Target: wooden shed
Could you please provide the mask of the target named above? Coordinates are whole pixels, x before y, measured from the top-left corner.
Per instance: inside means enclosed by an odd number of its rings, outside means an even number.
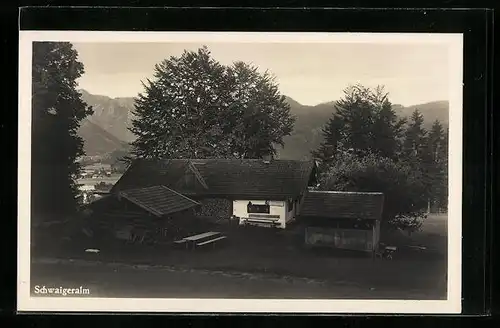
[[[380,236],[380,222],[382,215],[384,200],[384,193],[372,192],[350,192],[328,191],[308,191],[301,209],[299,219],[305,226],[305,245],[310,246],[325,246],[340,249],[356,250],[370,252],[375,252],[378,248]]]
[[[88,208],[92,211],[94,228],[104,229],[113,233],[116,238],[128,240],[147,237],[158,242],[178,238],[178,230],[190,226],[195,216],[193,211],[201,204],[169,188],[161,186],[156,186],[132,189],[111,194],[99,200],[89,204]]]

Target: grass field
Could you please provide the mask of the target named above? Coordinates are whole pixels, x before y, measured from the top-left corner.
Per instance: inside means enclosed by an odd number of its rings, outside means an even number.
[[[294,298],[441,299],[446,298],[447,246],[446,216],[431,216],[424,225],[422,231],[409,235],[399,232],[393,232],[381,236],[385,243],[398,246],[399,250],[393,261],[372,258],[368,255],[328,250],[313,250],[303,249],[301,231],[274,231],[267,229],[228,229],[219,225],[219,230],[226,230],[229,242],[225,245],[216,249],[190,251],[174,249],[170,246],[107,245],[92,245],[102,251],[98,254],[83,253],[83,248],[75,248],[70,245],[52,251],[52,257],[75,259],[71,262],[43,261],[50,253],[40,254],[32,266],[32,285],[88,285],[96,292],[92,295],[111,297],[230,297]],[[416,250],[408,246],[425,246],[425,250]]]
[[[430,215],[424,222],[422,228],[422,232],[426,234],[444,236],[446,237],[448,232],[447,226],[448,224],[448,214],[436,214],[434,215]]]
[[[424,246],[433,251],[444,254],[447,254],[448,218],[446,214],[441,214],[437,215],[431,215],[426,219],[424,220],[421,231],[413,233],[410,237],[405,233],[397,231],[395,232],[382,232],[381,237],[382,241],[391,244],[402,246],[407,245]]]

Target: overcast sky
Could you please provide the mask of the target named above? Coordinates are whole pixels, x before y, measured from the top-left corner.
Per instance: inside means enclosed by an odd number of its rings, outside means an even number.
[[[303,104],[312,105],[339,99],[345,87],[358,82],[368,86],[385,85],[392,102],[408,106],[438,100],[449,100],[448,46],[436,44],[420,45],[319,43],[315,44],[283,43],[205,43],[215,59],[224,64],[240,61],[250,62],[256,65],[263,71],[267,69],[276,76],[281,92]],[[85,65],[85,73],[79,81],[80,87],[91,93],[113,97],[133,97],[143,91],[141,81],[152,76],[154,65],[171,56],[179,56],[184,49],[195,50],[204,44],[198,43],[73,43],[79,54],[79,60]]]

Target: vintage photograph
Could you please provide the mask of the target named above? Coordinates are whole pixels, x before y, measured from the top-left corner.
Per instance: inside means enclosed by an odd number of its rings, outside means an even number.
[[[462,35],[440,34],[252,33],[20,32],[19,185],[19,310],[96,311],[240,312],[460,312],[461,261]]]

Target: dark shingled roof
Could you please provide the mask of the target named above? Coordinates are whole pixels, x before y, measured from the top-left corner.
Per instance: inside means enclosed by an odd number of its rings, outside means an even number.
[[[154,186],[135,189],[130,189],[125,191],[121,191],[119,195],[149,212],[157,216],[161,216],[185,210],[193,207],[199,205],[199,203],[179,193],[164,186]]]
[[[161,162],[148,159],[140,159],[133,162],[127,170],[111,189],[111,193],[121,190],[133,189],[147,187],[162,185],[169,187],[171,187],[176,184],[185,173],[188,165],[187,160],[166,160]]]
[[[369,219],[378,220],[381,218],[384,201],[384,194],[376,192],[353,192],[331,191],[308,191],[304,199],[300,212],[301,217],[333,218],[340,219]]]
[[[134,162],[112,189],[112,192],[123,190],[159,185],[164,185],[186,195],[206,196],[237,197],[273,199],[284,199],[297,196],[307,188],[314,166],[313,161],[273,160],[266,162],[260,159],[195,159],[191,160],[175,159],[163,160],[139,159]],[[199,183],[197,188],[188,188],[181,184],[186,174],[190,171]]]

